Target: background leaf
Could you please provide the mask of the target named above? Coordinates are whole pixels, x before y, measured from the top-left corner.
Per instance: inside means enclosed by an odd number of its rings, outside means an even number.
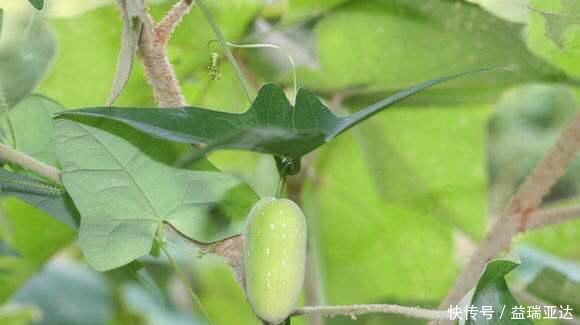
[[[21,255],[20,254],[6,243],[2,240],[0,240],[0,256],[13,256],[17,257]]]
[[[580,7],[572,1],[560,0],[545,2],[547,1],[530,0],[530,21],[527,38],[527,44],[531,51],[556,66],[565,71],[572,77],[580,80]]]
[[[7,298],[33,275],[38,272],[49,258],[73,240],[75,233],[69,226],[37,209],[15,198],[3,198],[0,202],[3,214],[1,215],[2,225],[0,229],[0,237],[4,240],[9,241],[13,248],[21,254],[21,258],[0,257],[0,268],[9,270],[7,274],[0,274],[0,302],[4,302]]]
[[[109,291],[103,275],[92,271],[86,267],[63,261],[56,261],[47,265],[45,269],[15,293],[11,300],[11,303],[23,304],[37,306],[42,312],[42,318],[34,324],[51,325],[73,325],[78,324],[97,325],[106,324],[112,317],[113,308]]]
[[[16,12],[6,10],[4,22],[11,20],[3,30],[2,38],[0,40],[0,87],[2,91],[3,102],[9,107],[11,107],[28,95],[43,77],[47,71],[55,54],[56,46],[54,37],[45,22],[36,14],[20,16],[13,14]]]
[[[483,100],[493,98],[493,94],[511,84],[533,80],[566,80],[565,76],[541,60],[530,54],[520,36],[522,26],[502,20],[465,1],[436,1],[410,0],[377,1],[351,1],[325,13],[315,24],[314,29],[317,39],[316,48],[319,60],[319,69],[301,69],[299,75],[302,86],[313,90],[328,91],[351,88],[350,97],[358,92],[365,101],[374,94],[384,97],[386,93],[401,89],[403,85],[417,82],[453,72],[471,70],[483,66],[512,66],[516,72],[511,74],[490,74],[448,84],[444,88],[427,92],[418,97],[432,103],[440,101],[457,103],[466,100]]]
[[[238,221],[244,220],[251,206],[257,198],[251,190],[234,177],[222,174],[206,162],[202,162],[195,170],[178,169],[170,165],[172,146],[111,121],[94,119],[86,124],[62,119],[57,121],[57,152],[63,169],[62,180],[81,214],[79,243],[89,263],[97,270],[107,270],[121,266],[150,252],[153,239],[165,220],[192,238],[206,242],[224,238],[240,232]],[[240,192],[247,196],[228,201],[228,194]]]

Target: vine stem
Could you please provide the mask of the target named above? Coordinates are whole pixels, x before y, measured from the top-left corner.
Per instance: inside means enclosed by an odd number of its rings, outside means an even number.
[[[207,312],[203,306],[201,301],[195,293],[184,275],[174,259],[165,246],[165,242],[161,239],[157,239],[159,246],[166,256],[174,270],[177,274],[183,284],[186,288],[193,302],[199,307],[203,314],[210,324],[213,324]]]
[[[250,86],[248,82],[244,76],[231,51],[217,24],[205,4],[203,0],[195,0],[195,1],[210,24],[213,30],[216,37],[220,43],[228,60],[232,66],[243,87],[245,93],[248,98],[249,102],[252,103],[254,96]]]
[[[519,233],[527,229],[528,221],[534,218],[534,214],[541,203],[544,196],[549,193],[554,184],[565,172],[566,167],[572,162],[580,148],[580,111],[568,126],[563,130],[553,146],[534,170],[520,186],[508,203],[502,213],[496,220],[486,237],[480,244],[463,271],[456,280],[455,284],[441,304],[440,308],[456,303],[474,286],[486,263],[495,257],[501,252],[509,248],[512,239]]]
[[[4,144],[0,144],[0,158],[19,165],[26,169],[27,169],[47,178],[52,181],[62,186],[61,175],[61,171],[54,167],[44,163],[26,154],[11,148]]]
[[[354,318],[359,315],[374,313],[396,314],[409,317],[432,320],[445,320],[449,319],[449,311],[424,309],[416,307],[410,307],[397,305],[381,304],[370,304],[366,305],[334,306],[308,306],[299,308],[294,311],[293,316],[311,314],[334,317],[338,315],[349,316]]]
[[[549,225],[553,225],[565,222],[576,218],[580,218],[580,206],[572,206],[574,207],[551,208],[543,209],[532,215],[526,225],[526,230],[532,230],[544,227]]]

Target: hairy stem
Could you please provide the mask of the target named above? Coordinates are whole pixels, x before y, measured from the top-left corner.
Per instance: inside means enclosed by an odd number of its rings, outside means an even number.
[[[138,56],[144,68],[145,74],[149,83],[153,88],[155,100],[160,107],[178,107],[187,106],[186,102],[174,70],[167,56],[166,46],[169,36],[181,19],[189,10],[180,1],[162,21],[159,26],[155,27],[152,17],[146,13],[141,16],[144,27],[142,31],[138,46]]]
[[[0,158],[16,164],[21,166],[24,168],[43,176],[57,184],[62,185],[61,178],[61,171],[52,166],[46,164],[26,154],[13,149],[3,144],[0,144]]]
[[[334,306],[310,306],[299,308],[294,311],[293,315],[309,315],[314,314],[331,317],[341,315],[353,317],[359,315],[375,313],[395,314],[409,317],[433,320],[442,320],[449,319],[449,313],[445,310],[436,310],[424,309],[416,307],[409,307],[397,305],[379,304],[371,304],[367,305]]]
[[[532,215],[529,220],[526,224],[526,230],[531,230],[536,229],[547,226],[562,223],[576,218],[580,218],[580,206],[572,206],[574,207],[553,208],[540,210]]]
[[[572,122],[562,131],[555,144],[548,152],[544,158],[518,189],[502,213],[497,219],[486,237],[480,244],[478,248],[469,261],[466,267],[457,279],[454,285],[440,306],[441,308],[456,303],[474,286],[486,263],[495,257],[501,252],[509,248],[512,238],[520,232],[526,229],[529,218],[541,203],[544,196],[548,194],[558,178],[564,174],[566,168],[575,157],[580,148],[580,114],[579,112]]]

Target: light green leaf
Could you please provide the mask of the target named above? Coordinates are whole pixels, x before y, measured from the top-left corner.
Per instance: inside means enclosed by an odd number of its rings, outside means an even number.
[[[3,210],[3,226],[0,235],[5,240],[10,239],[11,246],[23,256],[19,258],[7,257],[0,257],[0,269],[8,269],[7,274],[0,274],[0,304],[33,275],[40,270],[45,262],[60,249],[71,242],[76,233],[70,227],[39,210],[15,198],[2,198],[0,204]]]
[[[310,239],[315,241],[320,251],[325,302],[330,305],[401,301],[437,301],[443,296],[456,274],[457,268],[453,261],[453,249],[451,228],[439,218],[427,213],[420,207],[386,201],[378,190],[375,181],[377,177],[386,182],[391,175],[387,173],[383,174],[368,168],[364,152],[359,143],[361,136],[360,130],[355,129],[325,146],[318,154],[318,162],[315,166],[316,177],[308,182],[302,197],[304,211],[308,221]],[[399,183],[391,183],[393,190],[398,188]],[[408,127],[408,138],[415,128]],[[404,171],[396,171],[412,177]],[[368,127],[363,125],[360,129]]]
[[[560,68],[576,79],[580,79],[580,8],[574,1],[560,0],[549,1],[535,0],[530,0],[530,20],[527,38],[527,44],[531,51],[556,66]]]
[[[456,229],[473,240],[481,239],[485,233],[486,211],[485,136],[485,129],[489,114],[486,106],[473,106],[451,107],[438,106],[428,107],[404,107],[395,109],[378,116],[362,127],[360,142],[369,171],[373,176],[373,183],[382,199],[387,202],[419,211],[452,229]]]
[[[310,19],[322,14],[343,3],[347,2],[349,0],[320,0],[316,1],[302,0],[288,0],[288,7],[283,17],[283,23],[288,24],[300,22],[302,20]]]
[[[219,172],[206,161],[200,161],[195,171],[172,167],[169,159],[171,147],[169,143],[155,139],[112,121],[92,119],[85,124],[63,119],[57,121],[57,154],[63,168],[62,180],[81,214],[79,243],[89,263],[97,270],[109,270],[126,264],[150,252],[155,234],[162,230],[163,222],[168,222],[181,231],[196,240],[205,241],[219,240],[239,232],[242,225],[235,222],[244,220],[257,196],[237,179]]]
[[[20,20],[14,19],[12,26],[5,26],[0,45],[0,86],[1,94],[8,106],[11,107],[29,94],[44,76],[50,65],[56,51],[56,47],[54,37],[43,19],[35,15],[36,16],[25,16]]]
[[[484,66],[512,66],[516,72],[509,74],[491,74],[448,84],[445,88],[426,92],[423,97],[447,102],[469,99],[487,99],[499,89],[518,82],[550,78],[566,80],[564,75],[530,53],[521,39],[521,25],[504,21],[465,1],[438,1],[406,0],[376,1],[351,1],[329,12],[318,21],[314,29],[318,39],[317,49],[320,65],[319,69],[302,69],[299,78],[303,86],[315,90],[334,91],[351,87],[349,94],[371,95],[388,93],[400,89],[405,85],[458,71],[465,71]]]
[[[28,325],[34,321],[38,321],[41,317],[41,313],[39,309],[33,306],[21,305],[8,304],[0,306],[0,323],[4,325]]]
[[[45,97],[37,95],[31,95],[21,101],[11,109],[0,116],[0,128],[9,145],[15,149],[30,155],[43,162],[58,168],[59,166],[55,151],[54,127],[53,114],[65,110],[63,106]],[[34,132],[30,132],[33,128]]]

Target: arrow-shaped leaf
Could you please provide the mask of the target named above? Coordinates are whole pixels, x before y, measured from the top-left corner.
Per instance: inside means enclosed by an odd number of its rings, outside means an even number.
[[[9,195],[14,196],[40,209],[53,216],[74,229],[78,228],[78,219],[79,221],[78,211],[65,191],[50,184],[42,182],[27,176],[13,173],[0,168],[0,195]]]
[[[443,82],[470,74],[489,71],[493,69],[482,69],[447,76],[421,83],[403,90],[348,117],[338,117],[330,110],[313,94],[305,89],[300,89],[297,94],[295,108],[290,104],[280,86],[273,84],[267,84],[262,87],[248,111],[240,114],[222,112],[197,107],[167,108],[158,109],[152,108],[88,108],[63,112],[58,116],[91,116],[114,120],[130,125],[138,130],[160,138],[178,142],[196,144],[207,144],[203,152],[226,148],[247,150],[271,154],[292,159],[297,159],[381,111],[414,94]]]

